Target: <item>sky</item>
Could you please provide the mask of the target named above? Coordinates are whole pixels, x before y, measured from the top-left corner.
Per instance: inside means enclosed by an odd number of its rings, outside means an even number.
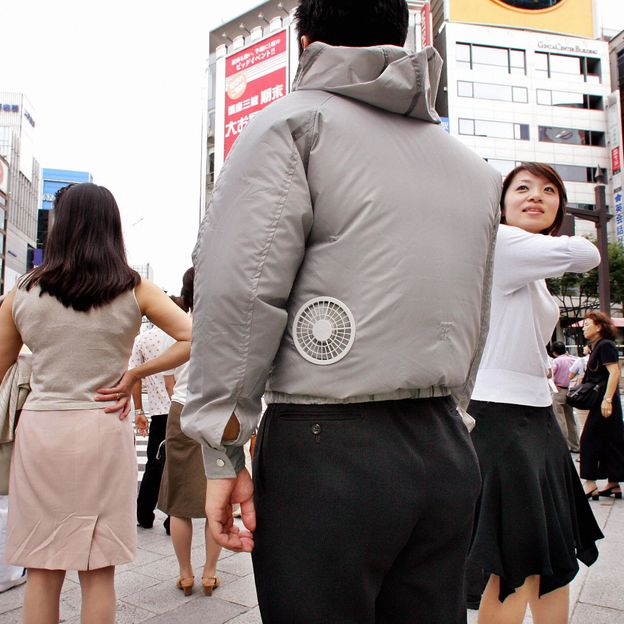
[[[172,293],[179,293],[182,273],[191,265],[190,255],[196,239],[199,211],[202,88],[204,84],[210,30],[261,3],[257,0],[176,0],[6,0],[0,10],[4,56],[0,77],[0,90],[25,93],[33,105],[37,127],[34,152],[41,167],[90,171],[96,183],[108,187],[115,196],[121,210],[129,262],[138,264],[151,263],[157,284]],[[605,25],[624,28],[624,0],[600,0]]]

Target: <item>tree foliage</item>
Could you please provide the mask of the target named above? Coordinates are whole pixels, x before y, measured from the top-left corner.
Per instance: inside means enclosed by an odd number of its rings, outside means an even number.
[[[579,274],[573,273],[566,273],[560,278],[547,279],[547,283],[550,291],[559,303],[561,316],[560,323],[564,334],[574,339],[575,344],[582,344],[582,330],[571,326],[584,317],[589,310],[599,309],[598,266],[588,272]],[[611,296],[611,305],[619,307],[624,305],[624,248],[618,243],[609,243],[608,248],[608,254]]]

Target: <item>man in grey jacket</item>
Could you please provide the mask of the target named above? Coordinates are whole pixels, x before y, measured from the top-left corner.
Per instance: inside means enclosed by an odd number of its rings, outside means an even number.
[[[464,404],[469,397],[487,329],[492,253],[497,225],[501,175],[442,130],[433,106],[442,62],[432,47],[414,55],[402,49],[409,23],[405,0],[303,0],[296,13],[303,51],[292,93],[260,112],[239,137],[220,174],[196,247],[195,307],[188,401],[182,417],[184,431],[201,442],[208,481],[207,512],[214,539],[233,550],[252,551],[261,616],[269,623],[464,623],[463,569],[480,482],[478,465],[455,399]],[[244,465],[243,446],[257,426],[263,394],[269,406],[260,425],[254,461],[254,485]],[[240,503],[245,531],[232,524],[231,504]]]

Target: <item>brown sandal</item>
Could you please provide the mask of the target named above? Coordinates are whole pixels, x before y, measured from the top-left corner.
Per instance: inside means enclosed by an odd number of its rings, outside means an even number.
[[[184,577],[180,576],[175,586],[183,591],[185,596],[189,596],[192,594],[194,582],[194,577]]]
[[[214,589],[218,588],[220,584],[220,579],[216,576],[211,576],[207,577],[202,577],[202,585],[206,596],[211,596]]]

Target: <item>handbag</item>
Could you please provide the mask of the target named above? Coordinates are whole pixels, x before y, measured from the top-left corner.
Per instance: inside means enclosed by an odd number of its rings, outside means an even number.
[[[574,408],[589,410],[596,406],[602,399],[604,392],[603,384],[592,382],[583,382],[568,390],[566,397],[566,403]]]

